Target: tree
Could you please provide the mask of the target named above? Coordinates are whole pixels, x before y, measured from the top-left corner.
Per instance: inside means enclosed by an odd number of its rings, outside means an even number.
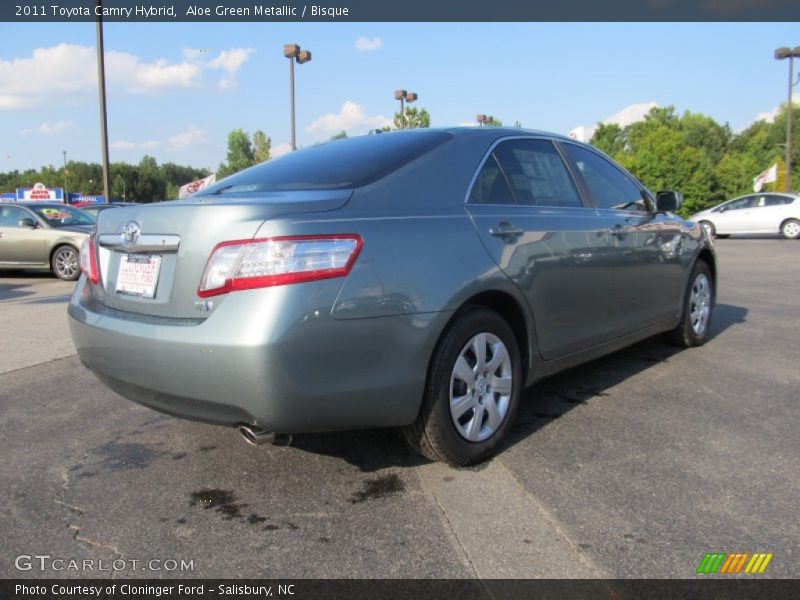
[[[245,131],[241,129],[235,129],[228,134],[228,142],[227,159],[225,163],[221,163],[218,169],[217,174],[218,179],[221,179],[251,166],[255,163],[255,159],[253,147],[249,137]]]
[[[424,128],[430,128],[430,114],[426,109],[414,107],[405,107],[405,129]],[[396,112],[394,116],[394,129],[402,129],[403,119],[400,112]]]
[[[492,116],[491,115],[485,123],[485,126],[489,126],[500,127],[503,125],[502,121]]]
[[[331,135],[330,141],[331,141],[349,138],[345,130],[343,130],[338,133],[332,136]]]
[[[262,131],[258,130],[253,133],[252,139],[254,159],[255,164],[267,161],[271,158],[270,151],[271,153],[271,137],[266,136]]]
[[[591,143],[596,147],[610,156],[615,157],[624,151],[625,147],[625,135],[622,128],[617,124],[609,124],[599,123],[592,137]]]

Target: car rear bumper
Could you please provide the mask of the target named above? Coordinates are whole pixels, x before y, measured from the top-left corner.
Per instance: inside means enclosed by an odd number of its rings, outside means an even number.
[[[446,313],[437,313],[345,320],[330,318],[330,306],[322,311],[313,283],[231,293],[206,320],[149,318],[112,309],[96,302],[81,277],[68,307],[70,331],[81,361],[115,392],[133,401],[179,417],[227,425],[248,423],[280,434],[409,424],[416,418],[424,388],[428,362]],[[279,302],[280,311],[264,311]]]

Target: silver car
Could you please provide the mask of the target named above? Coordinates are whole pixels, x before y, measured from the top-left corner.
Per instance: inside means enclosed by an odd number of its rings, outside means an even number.
[[[710,236],[724,238],[732,234],[775,234],[779,232],[787,239],[800,239],[800,195],[784,193],[770,192],[750,194],[730,200],[692,215],[690,219],[704,227]]]
[[[0,204],[0,269],[25,269],[50,270],[61,279],[70,281],[78,279],[80,274],[79,265],[79,248],[92,231],[95,221],[93,217],[73,207],[60,203],[37,201]]]
[[[523,389],[539,379],[662,332],[682,346],[698,346],[707,341],[717,285],[713,244],[702,228],[672,214],[682,200],[675,191],[654,195],[610,159],[589,146],[554,135],[517,129],[458,128],[398,132],[352,138],[302,150],[236,174],[187,200],[101,212],[96,233],[82,248],[83,273],[68,307],[73,340],[83,363],[118,394],[160,411],[190,419],[238,427],[246,439],[257,444],[283,434],[376,427],[400,427],[409,443],[426,458],[462,465],[480,461],[495,451],[512,425]]]

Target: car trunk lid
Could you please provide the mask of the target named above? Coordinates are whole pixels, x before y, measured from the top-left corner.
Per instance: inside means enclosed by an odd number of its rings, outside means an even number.
[[[186,200],[134,206],[102,212],[98,218],[97,233],[100,283],[93,291],[96,299],[110,308],[150,316],[190,319],[203,318],[207,313],[201,312],[197,290],[205,264],[215,246],[224,241],[252,239],[264,221],[283,215],[335,210],[345,205],[353,190],[319,190],[313,191],[272,192],[245,197],[220,195],[198,196]],[[216,305],[224,301],[224,296],[214,300]]]

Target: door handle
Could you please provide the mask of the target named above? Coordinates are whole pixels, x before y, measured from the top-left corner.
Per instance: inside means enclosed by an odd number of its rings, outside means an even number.
[[[627,232],[620,224],[616,224],[612,227],[610,232],[612,236],[616,237],[619,239],[623,238]]]
[[[495,226],[490,228],[489,231],[490,235],[504,239],[506,241],[513,241],[524,233],[524,230],[516,227],[511,223],[507,221],[501,221]]]

